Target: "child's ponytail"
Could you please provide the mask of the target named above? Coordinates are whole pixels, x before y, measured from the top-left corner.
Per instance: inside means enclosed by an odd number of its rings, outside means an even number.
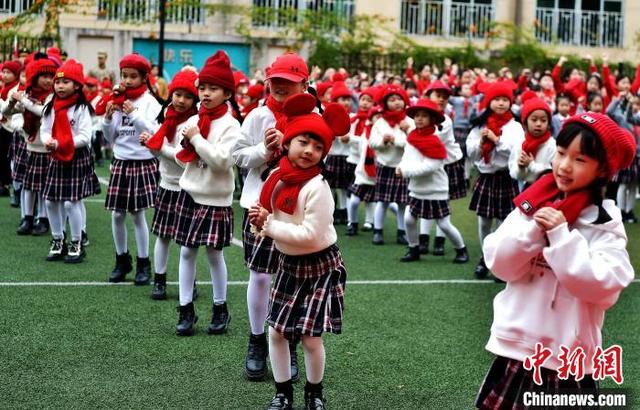
[[[322,114],[324,110],[323,110],[321,101],[320,100],[318,97],[316,89],[312,87],[308,87],[308,92],[316,98],[316,106],[319,111],[320,114]]]
[[[234,95],[232,93],[232,97],[228,99],[229,102],[236,116],[236,118],[241,125],[243,123],[243,119],[242,114]]]

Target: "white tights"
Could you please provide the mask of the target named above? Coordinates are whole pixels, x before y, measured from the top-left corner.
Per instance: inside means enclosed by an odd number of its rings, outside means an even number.
[[[135,236],[137,247],[137,256],[140,258],[147,258],[149,255],[149,233],[144,210],[141,210],[136,212],[131,212],[131,215],[134,221],[135,231]],[[114,242],[117,254],[125,254],[128,250],[126,220],[126,213],[122,212],[114,211],[112,213],[112,230]]]
[[[450,215],[436,220],[435,219],[437,225],[452,243],[455,249],[459,249],[464,247],[464,241],[458,229],[450,222]],[[412,215],[408,206],[405,212],[405,218],[407,239],[410,247],[414,247],[419,245],[418,224],[419,219]]]
[[[269,355],[274,379],[276,383],[282,383],[291,379],[290,362],[290,352],[289,341],[271,327],[269,329]],[[325,368],[326,358],[322,337],[302,336],[302,342],[304,354],[306,378],[309,383],[316,384],[322,382]]]
[[[492,227],[494,218],[485,218],[481,216],[478,216],[478,224],[480,244],[482,247],[484,239],[492,232]],[[502,219],[496,219],[496,230],[500,226],[503,221]]]
[[[71,241],[78,241],[81,239],[82,227],[82,218],[81,205],[80,201],[51,201],[47,200],[46,204],[49,217],[52,235],[56,239],[62,239],[64,235],[64,231],[65,215],[68,216],[71,233]]]
[[[169,253],[169,248],[171,241],[169,238],[163,238],[157,237],[154,248],[154,261],[155,273],[160,274],[166,274],[167,270],[167,266]]]
[[[617,204],[621,211],[626,212],[630,212],[634,210],[636,201],[636,194],[638,186],[637,181],[632,183],[626,184],[621,183],[618,188],[617,195]]]
[[[374,228],[380,230],[384,228],[384,221],[387,208],[393,209],[389,202],[383,202],[379,201],[376,205],[374,217]],[[397,220],[397,230],[405,230],[405,223],[404,218],[406,205],[397,204],[396,218]]]
[[[361,202],[360,198],[352,193],[348,200],[348,205],[347,209],[348,213],[348,223],[358,223],[358,208]],[[373,216],[375,211],[376,203],[372,202],[365,202],[365,222],[373,223]]]
[[[264,333],[264,327],[268,312],[272,274],[262,273],[251,270],[247,290],[247,303],[250,325],[252,334],[259,335]]]
[[[196,267],[198,248],[190,248],[183,246],[180,252],[179,275],[179,298],[181,307],[189,303],[192,302],[194,282],[196,278]],[[213,288],[213,298],[214,304],[221,304],[226,301],[227,287],[227,269],[222,250],[217,250],[212,247],[206,247],[206,251]]]

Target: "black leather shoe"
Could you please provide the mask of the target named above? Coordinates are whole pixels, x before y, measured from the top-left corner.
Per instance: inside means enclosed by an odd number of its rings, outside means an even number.
[[[33,224],[33,216],[28,216],[28,215],[23,218],[21,223],[16,232],[19,235],[30,235],[32,234],[34,225]]]
[[[349,223],[346,230],[346,236],[354,236],[358,234],[358,224],[357,222],[355,223]]]
[[[49,226],[48,219],[46,218],[39,218],[37,222],[37,223],[34,224],[32,231],[32,235],[35,236],[41,236],[47,234],[49,231]]]
[[[429,253],[429,246],[430,236],[427,234],[420,234],[419,237],[419,247],[420,253],[421,255],[425,255]]]
[[[167,300],[166,285],[166,274],[160,274],[156,273],[154,276],[154,282],[151,294],[151,299],[156,300]]]
[[[321,392],[309,392],[305,391],[304,397],[305,401],[305,410],[324,410],[326,401]]]
[[[408,241],[406,236],[406,232],[403,230],[397,230],[397,241],[396,239],[397,244],[404,245],[408,245]]]
[[[442,256],[445,254],[445,250],[444,246],[445,242],[445,237],[442,237],[436,236],[434,240],[433,252],[431,253],[435,256]]]
[[[226,302],[222,304],[214,304],[212,308],[212,317],[210,325],[208,327],[208,334],[222,334],[226,332],[228,328],[229,323],[231,319]]]
[[[116,263],[114,268],[109,277],[109,282],[116,283],[125,281],[126,274],[130,273],[133,269],[132,264],[132,258],[128,252],[121,255],[116,254]]]
[[[179,313],[179,318],[178,323],[176,327],[176,334],[179,336],[192,336],[194,333],[194,326],[197,322],[198,318],[195,313],[194,306],[192,302],[184,306],[178,306],[177,309]]]
[[[383,229],[374,229],[373,231],[372,244],[377,245],[384,245]]]
[[[134,280],[134,285],[139,286],[147,285],[150,283],[151,271],[151,266],[149,258],[142,258],[138,257],[136,262],[137,262],[135,279]]]
[[[270,404],[267,410],[291,410],[293,409],[292,405],[292,401],[287,398],[284,393],[277,393],[272,399]]]
[[[464,247],[459,249],[455,249],[456,255],[453,261],[454,264],[461,264],[468,263],[469,261],[469,256],[466,247]]]
[[[475,269],[474,273],[477,279],[482,279],[486,278],[489,272],[489,270],[485,264],[484,260],[485,259],[481,258]]]
[[[418,261],[420,258],[420,253],[419,246],[414,246],[416,247],[409,247],[407,253],[399,260],[402,262],[409,262]]]
[[[259,335],[250,334],[250,336],[245,363],[245,373],[249,381],[263,381],[267,374],[267,367],[268,345],[266,333]]]
[[[297,343],[291,341],[289,345],[290,351],[290,365],[291,381],[294,383],[300,380],[299,372],[298,360],[297,351]]]

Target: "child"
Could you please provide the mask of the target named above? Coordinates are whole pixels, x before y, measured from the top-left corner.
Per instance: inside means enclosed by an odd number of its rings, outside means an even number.
[[[498,227],[513,209],[512,199],[518,194],[518,187],[516,182],[509,174],[508,163],[512,147],[515,141],[522,141],[524,132],[521,125],[514,120],[510,109],[513,98],[513,88],[508,82],[498,82],[488,84],[482,89],[484,96],[480,106],[485,112],[471,122],[474,128],[470,131],[467,142],[467,150],[469,157],[474,163],[478,170],[480,175],[473,188],[473,194],[469,208],[477,212],[479,235],[481,246],[485,237],[491,232],[494,218]],[[488,270],[482,257],[475,269],[476,278],[484,278],[488,275]]]
[[[565,94],[558,94],[556,100],[557,113],[553,115],[552,122],[553,137],[557,138],[558,133],[559,133],[563,123],[570,116],[571,104],[571,100],[569,96]]]
[[[247,302],[250,326],[251,330],[245,363],[245,373],[248,379],[254,381],[262,380],[266,376],[268,347],[265,326],[268,310],[271,275],[276,273],[279,253],[273,245],[271,238],[256,236],[251,231],[247,210],[257,202],[264,182],[262,176],[279,151],[286,119],[283,109],[283,103],[290,96],[306,92],[308,85],[309,72],[305,61],[295,53],[287,53],[277,57],[268,71],[267,83],[271,91],[264,105],[253,110],[242,124],[242,134],[234,146],[232,153],[237,166],[249,170],[242,191],[239,205],[246,210],[243,219],[243,243],[245,263],[250,273],[247,291]],[[293,379],[297,374],[297,359],[295,355],[295,349],[291,349]]]
[[[497,276],[507,282],[506,288],[494,298],[494,319],[486,349],[497,356],[486,377],[476,400],[476,407],[483,409],[506,408],[523,408],[523,393],[536,389],[552,394],[568,391],[579,393],[594,393],[598,387],[592,375],[594,352],[603,345],[601,331],[605,312],[615,304],[621,291],[633,280],[634,272],[626,249],[627,239],[619,211],[611,200],[603,199],[603,189],[608,178],[634,160],[636,147],[632,137],[603,114],[587,113],[569,118],[557,138],[557,152],[553,160],[553,172],[542,177],[513,201],[518,206],[495,232],[485,239],[483,249],[487,264]],[[584,350],[584,378],[561,380],[556,371],[561,364],[559,358],[561,345],[571,348],[579,346]],[[542,386],[535,386],[531,372],[524,369],[525,358],[533,356],[536,341],[540,341],[553,353],[542,365]]]
[[[453,242],[456,252],[454,263],[468,263],[469,257],[462,236],[456,227],[451,224],[450,220],[449,197],[449,186],[445,169],[445,161],[447,157],[447,149],[445,145],[436,134],[436,129],[446,119],[437,103],[432,100],[423,99],[418,101],[417,105],[408,108],[407,115],[414,119],[416,128],[409,134],[402,159],[396,169],[396,174],[401,177],[409,179],[409,204],[405,212],[405,220],[409,249],[407,253],[400,261],[405,262],[419,261],[420,256],[418,229],[419,218],[430,220],[435,220],[442,231]]]
[[[109,282],[123,282],[127,274],[132,271],[131,257],[128,251],[126,216],[129,212],[134,220],[137,251],[135,285],[149,285],[151,270],[149,255],[149,234],[144,210],[154,204],[157,183],[158,161],[146,147],[140,144],[140,134],[145,131],[152,132],[157,128],[156,118],[162,108],[157,100],[150,92],[149,81],[150,63],[140,55],[134,53],[125,56],[119,63],[122,88],[112,94],[106,105],[106,110],[102,123],[104,137],[113,144],[113,160],[111,166],[111,174],[106,200],[106,209],[112,211],[112,230],[116,253],[116,261],[115,266],[109,277]]]
[[[550,128],[551,109],[545,102],[537,97],[531,97],[524,101],[521,113],[521,119],[525,132],[523,140],[514,142],[509,161],[509,168],[511,177],[516,180],[524,188],[528,187],[542,175],[551,170],[551,162],[556,150],[555,141],[551,136]]]
[[[40,136],[43,144],[52,156],[48,169],[43,193],[51,226],[52,239],[47,261],[54,261],[64,259],[65,263],[81,263],[85,256],[85,250],[81,243],[83,223],[82,199],[94,194],[96,177],[93,171],[90,149],[91,138],[92,108],[86,100],[82,89],[84,80],[82,65],[72,59],[67,61],[55,72],[54,97],[44,108]],[[71,232],[71,241],[67,247],[64,237],[64,225],[67,215]]]
[[[161,178],[158,189],[155,205],[155,210],[151,230],[157,237],[154,249],[154,264],[155,270],[154,281],[151,298],[155,300],[163,300],[167,298],[166,289],[166,275],[170,241],[176,237],[176,212],[180,190],[179,180],[183,173],[183,168],[176,163],[175,155],[180,148],[181,134],[187,124],[187,120],[198,113],[196,106],[198,91],[195,84],[198,77],[196,73],[190,70],[183,70],[176,74],[168,88],[170,103],[159,119],[162,125],[153,136],[147,132],[140,133],[140,142],[147,146],[153,153],[159,157],[159,169]]]
[[[12,183],[11,172],[11,167],[9,158],[10,149],[13,138],[13,126],[10,118],[0,115],[0,196],[9,196],[10,191],[8,186]],[[2,64],[2,86],[0,90],[0,113],[5,111],[9,103],[10,93],[17,90],[19,86],[19,77],[23,67],[19,61],[9,61]]]
[[[374,220],[374,234],[372,240],[373,245],[384,245],[383,230],[385,213],[390,203],[394,202],[398,204],[397,223],[397,243],[407,245],[404,221],[405,206],[408,202],[407,180],[395,174],[395,170],[401,159],[408,134],[414,127],[413,120],[406,117],[405,109],[409,104],[408,96],[402,88],[392,85],[388,85],[380,90],[379,98],[384,110],[381,118],[373,126],[369,143],[371,147],[376,153],[378,164],[376,168],[376,191],[375,198],[377,202]]]
[[[263,97],[264,93],[264,86],[259,83],[249,87],[245,95],[242,96],[242,114],[244,119],[253,109],[258,107],[260,101]]]
[[[179,316],[176,333],[181,336],[192,336],[197,318],[192,300],[198,247],[205,246],[213,287],[212,319],[208,329],[208,334],[221,334],[226,332],[231,318],[226,301],[227,283],[227,270],[222,249],[230,245],[233,229],[233,216],[232,203],[235,184],[231,151],[233,145],[240,135],[240,125],[230,112],[227,101],[234,106],[235,112],[239,114],[234,95],[234,81],[229,58],[223,51],[218,51],[208,58],[198,76],[198,95],[201,102],[198,115],[190,118],[182,132],[184,148],[175,154],[176,161],[186,168],[179,181],[181,191],[177,200],[175,238],[180,247],[179,282],[180,304],[178,308]]]
[[[259,203],[249,210],[251,221],[260,235],[272,237],[281,253],[275,286],[272,292],[269,319],[269,331],[270,359],[277,391],[268,409],[293,409],[293,387],[290,370],[289,341],[301,339],[304,349],[307,381],[304,395],[306,409],[324,409],[325,401],[322,390],[325,361],[325,353],[322,337],[323,332],[341,333],[346,271],[339,249],[336,245],[337,235],[332,223],[332,216],[334,204],[329,185],[321,174],[320,162],[328,153],[335,136],[347,134],[350,124],[348,114],[338,104],[329,104],[322,117],[312,112],[316,101],[311,95],[302,94],[291,97],[285,102],[284,111],[288,118],[286,129],[282,140],[283,152],[277,169],[269,176],[262,189]]]

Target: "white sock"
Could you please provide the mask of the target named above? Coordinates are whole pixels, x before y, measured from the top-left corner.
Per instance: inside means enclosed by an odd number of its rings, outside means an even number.
[[[402,204],[404,205],[398,205],[398,211],[396,215],[397,223],[397,229],[400,230],[405,230],[405,223],[404,219],[405,215],[405,211],[406,205]]]
[[[261,273],[251,270],[247,290],[247,303],[250,325],[252,334],[256,335],[264,333],[264,328],[268,312],[271,282],[271,275],[266,273]]]
[[[465,247],[464,241],[458,229],[450,222],[450,215],[443,218],[436,220],[437,225],[452,243],[455,249],[459,249]]]
[[[82,225],[82,220],[81,201],[64,201],[64,207],[65,211],[69,219],[69,223],[71,234],[71,241],[81,241]]]
[[[306,378],[309,383],[316,384],[322,382],[325,368],[326,358],[322,337],[317,337],[303,336],[302,341],[304,354]]]
[[[46,200],[46,204],[49,217],[50,225],[51,232],[54,239],[62,239],[64,235],[64,202]]]
[[[480,246],[482,247],[484,239],[491,233],[491,229],[493,221],[493,219],[491,218],[485,218],[481,216],[478,216],[478,226],[479,232]]]
[[[618,186],[616,198],[618,208],[625,212],[626,212],[627,206],[627,185],[622,183]]]
[[[430,219],[421,218],[420,221],[420,234],[423,235],[430,235],[430,232],[432,228],[434,220]]]
[[[366,202],[365,205],[365,222],[373,225],[375,209],[376,207],[376,203],[374,202]]]
[[[38,217],[41,218],[46,218],[48,217],[46,203],[42,195],[42,193],[38,193],[37,195],[38,201]]]
[[[418,230],[418,218],[411,214],[410,207],[406,207],[404,220],[406,225],[406,234],[409,247],[414,247],[419,245]]]
[[[169,253],[169,248],[171,241],[169,238],[163,238],[157,237],[154,248],[154,261],[155,273],[160,274],[166,274],[167,270],[167,266]]]
[[[377,229],[382,230],[384,227],[384,222],[386,210],[389,205],[388,203],[384,202],[378,201],[376,205],[374,216],[374,228]]]
[[[82,231],[86,232],[86,223],[87,219],[86,212],[86,207],[83,199],[80,202],[81,207],[82,223]]]
[[[348,202],[347,212],[348,214],[348,222],[351,223],[357,223],[358,221],[358,208],[361,201],[361,200],[357,195],[353,194],[349,197]]]
[[[127,239],[126,218],[126,213],[116,211],[112,211],[112,231],[116,253],[119,255],[126,253],[128,249]]]
[[[137,256],[140,258],[148,258],[149,254],[149,230],[148,228],[144,209],[136,212],[132,212],[131,214],[133,218],[135,230],[135,236],[137,248]]]
[[[221,304],[226,301],[227,289],[228,273],[222,250],[217,250],[211,246],[206,248],[207,257],[209,264],[209,268],[213,286],[213,298],[214,304]]]
[[[21,192],[21,215],[24,219],[24,216],[33,216],[36,196],[36,193],[30,190],[24,189]]]
[[[182,246],[180,250],[179,273],[179,302],[182,307],[192,302],[195,277],[197,256],[198,248],[190,248]]]
[[[290,358],[289,341],[271,327],[269,327],[269,355],[274,381],[278,383],[282,383],[291,379],[291,367]]]

